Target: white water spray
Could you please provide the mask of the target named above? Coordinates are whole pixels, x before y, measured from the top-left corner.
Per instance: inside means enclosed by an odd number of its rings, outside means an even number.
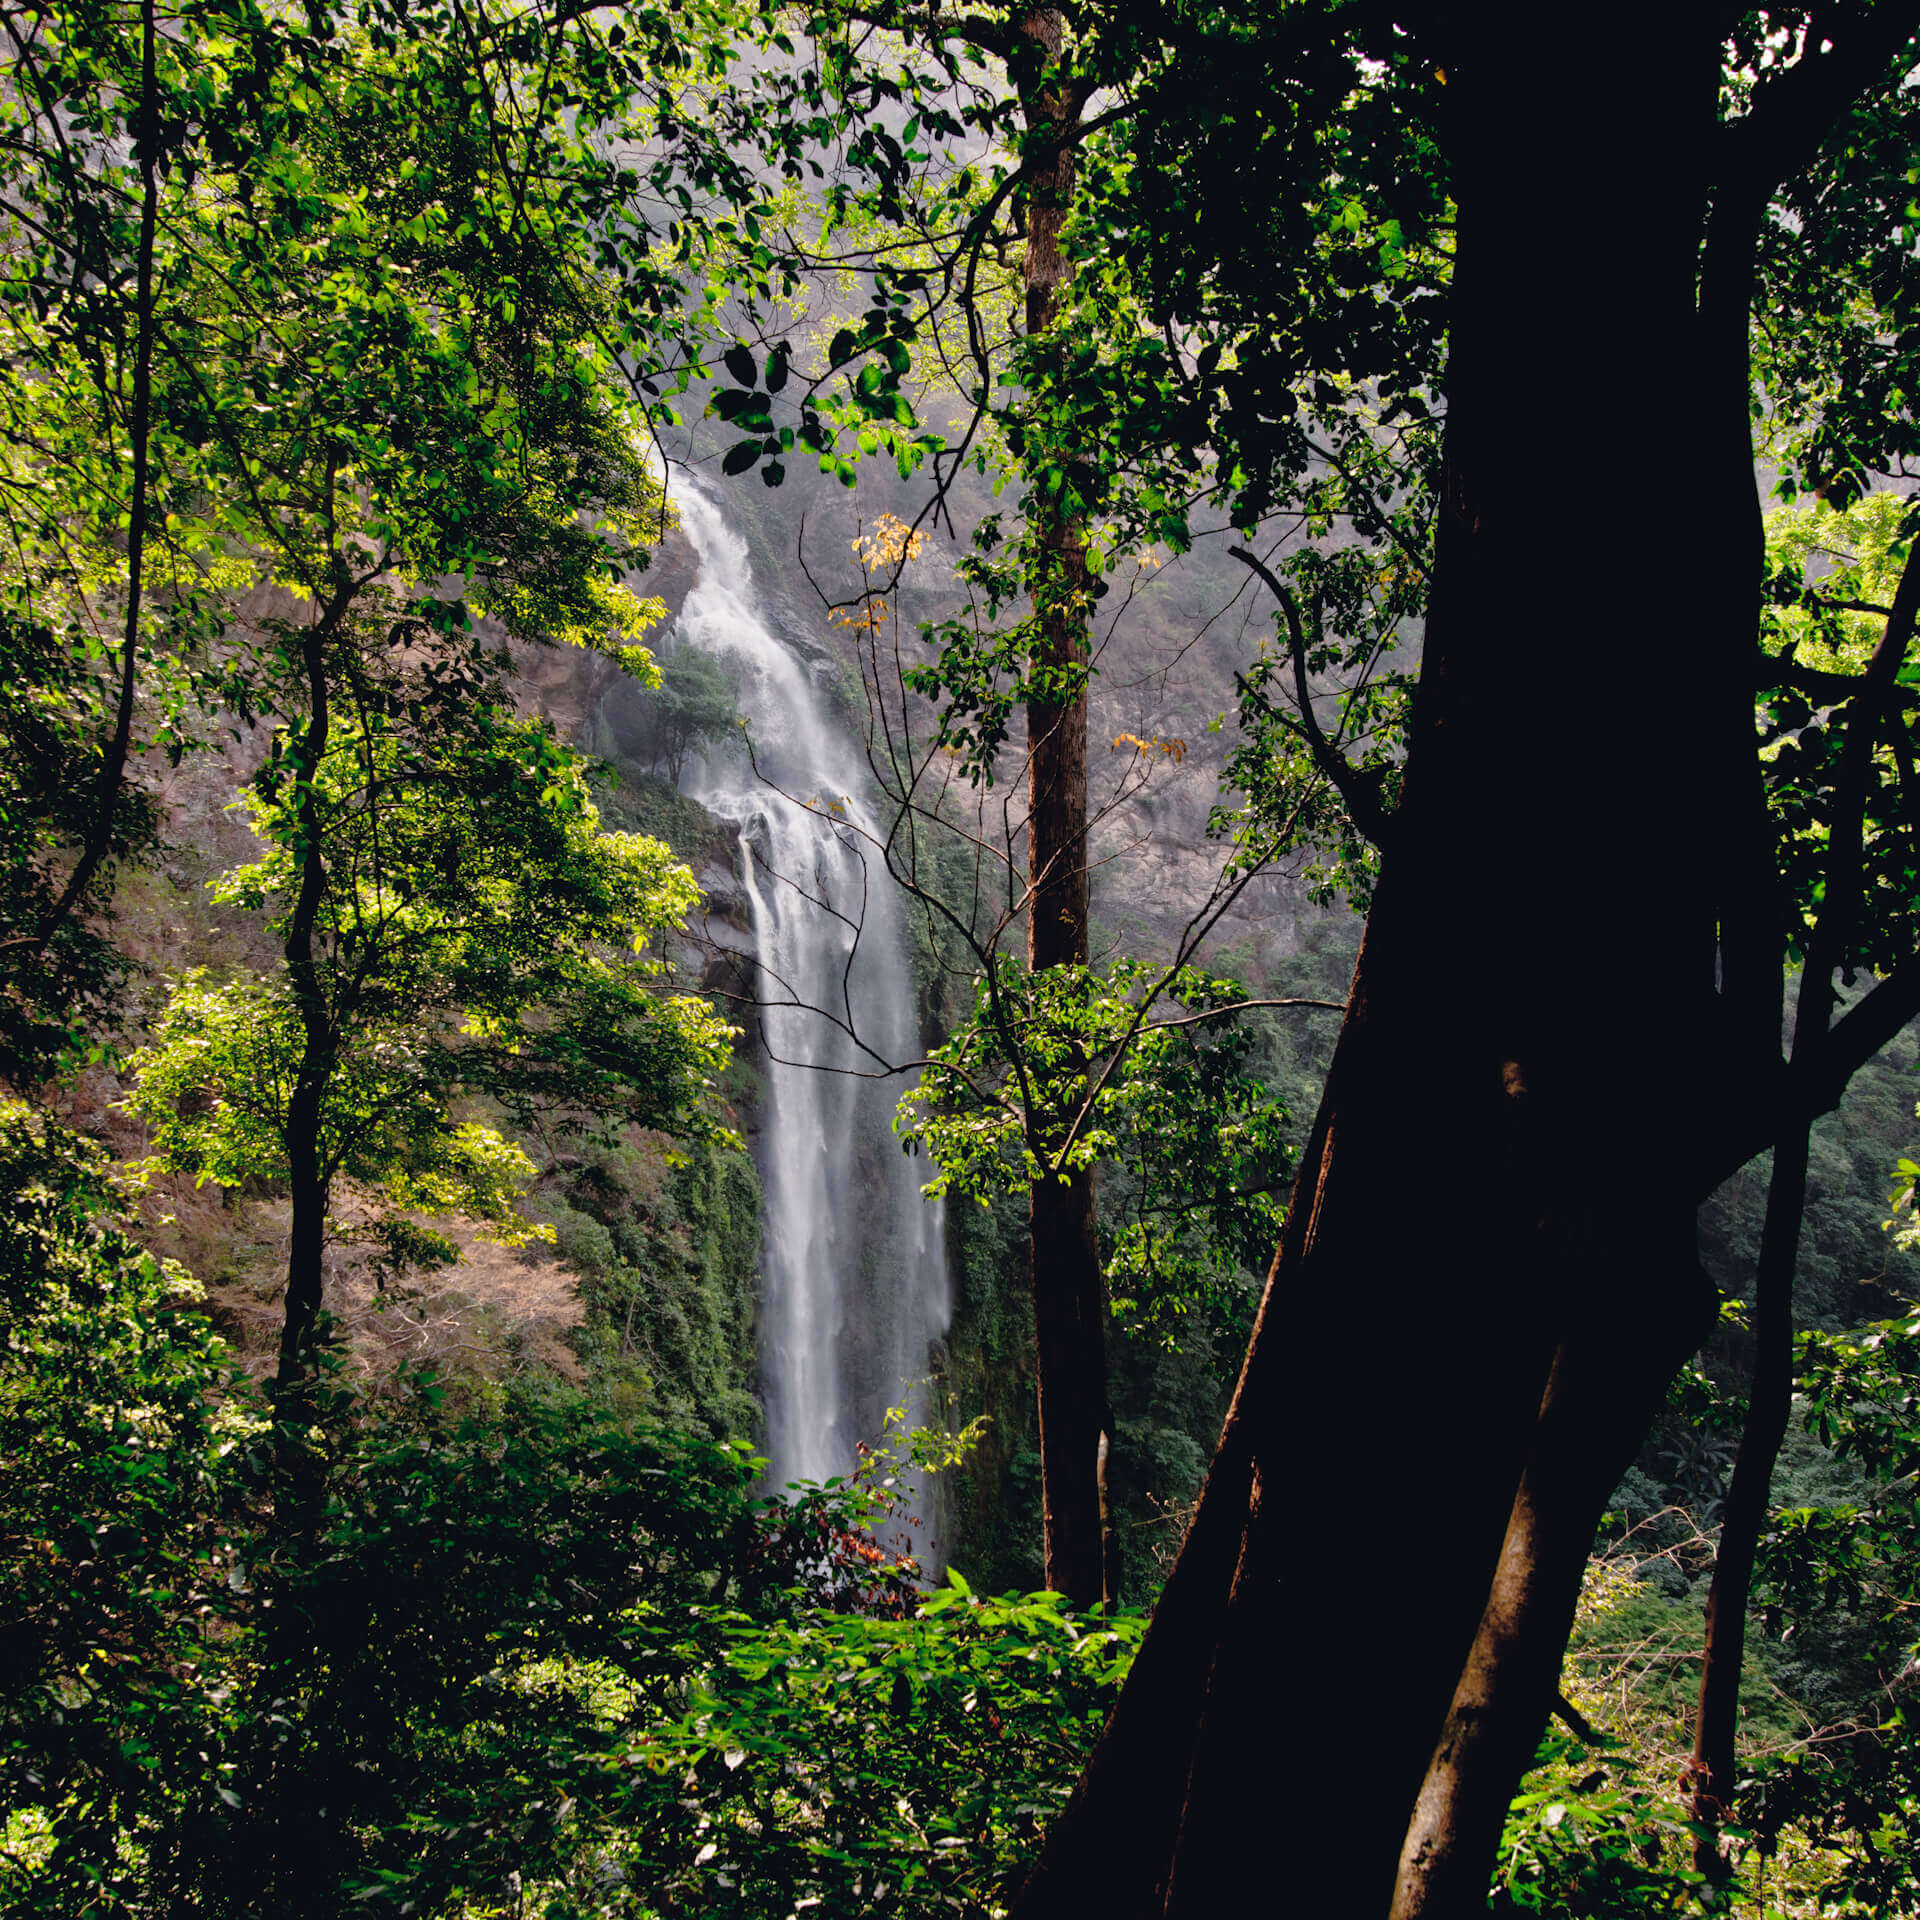
[[[907,1403],[916,1425],[927,1416],[920,1383],[950,1314],[941,1209],[921,1196],[922,1164],[902,1154],[889,1125],[903,1082],[857,1076],[920,1052],[901,904],[881,858],[869,770],[797,650],[774,635],[752,580],[746,544],[698,481],[675,472],[670,491],[700,568],[678,617],[676,639],[727,661],[737,671],[757,769],[741,753],[715,754],[691,769],[685,784],[709,811],[739,827],[762,1002],[797,1002],[761,1013],[770,1064],[761,1157],[765,1197],[760,1359],[773,1484],[848,1472],[858,1440],[878,1440],[884,1410]],[[871,1055],[833,1022],[851,1025]]]

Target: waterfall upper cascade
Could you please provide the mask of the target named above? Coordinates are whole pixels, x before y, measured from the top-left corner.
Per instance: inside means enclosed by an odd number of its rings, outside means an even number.
[[[762,1002],[798,1001],[760,1015],[770,1063],[760,1157],[765,1194],[760,1359],[773,1484],[848,1472],[857,1440],[877,1438],[888,1406],[921,1411],[931,1345],[946,1331],[950,1310],[941,1209],[920,1194],[924,1169],[901,1152],[890,1128],[902,1081],[856,1077],[877,1064],[843,1030],[807,1007],[830,1010],[886,1061],[910,1059],[920,1051],[903,911],[878,849],[870,771],[797,650],[777,637],[753,582],[746,543],[699,481],[676,471],[670,491],[700,567],[677,620],[675,640],[724,659],[735,670],[758,770],[741,752],[718,752],[690,768],[684,785],[711,813],[738,825]]]

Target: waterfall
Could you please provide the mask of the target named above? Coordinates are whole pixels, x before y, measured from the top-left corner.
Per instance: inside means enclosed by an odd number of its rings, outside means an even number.
[[[768,1061],[766,1109],[760,1144],[764,1198],[760,1364],[771,1481],[822,1480],[850,1470],[857,1441],[878,1439],[885,1409],[905,1404],[918,1422],[926,1413],[921,1383],[950,1313],[941,1209],[921,1196],[922,1164],[902,1154],[889,1123],[904,1081],[856,1077],[877,1062],[817,1008],[829,1011],[886,1062],[911,1059],[921,1051],[901,901],[880,857],[870,771],[799,650],[777,636],[753,583],[746,544],[699,481],[676,470],[670,491],[700,568],[677,618],[676,641],[723,659],[736,673],[757,769],[742,752],[718,752],[690,767],[684,785],[713,814],[738,826],[761,1002],[798,1001],[761,1012]]]

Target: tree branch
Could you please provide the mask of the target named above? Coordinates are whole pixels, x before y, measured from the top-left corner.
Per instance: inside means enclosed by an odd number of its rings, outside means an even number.
[[[1564,1691],[1557,1691],[1551,1707],[1552,1714],[1563,1722],[1576,1737],[1589,1746],[1605,1745],[1605,1738],[1567,1698]]]
[[[1749,113],[1726,129],[1723,148],[1725,159],[1716,187],[1762,197],[1811,163],[1826,135],[1848,106],[1869,89],[1920,30],[1920,7],[1911,0],[1881,0],[1881,4],[1857,4],[1834,9],[1827,29],[1832,51],[1810,55],[1760,85]]]
[[[1744,1104],[1715,1153],[1703,1158],[1703,1194],[1793,1127],[1837,1106],[1853,1074],[1920,1012],[1920,954],[1910,955],[1831,1027],[1832,975],[1843,964],[1864,889],[1862,871],[1866,780],[1883,719],[1900,691],[1896,677],[1920,620],[1920,542],[1905,562],[1885,629],[1865,672],[1854,680],[1837,784],[1838,804],[1830,830],[1826,898],[1808,950],[1791,1064],[1780,1077],[1775,1100]]]
[[[1228,553],[1248,567],[1265,584],[1280,606],[1288,629],[1297,700],[1303,731],[1317,768],[1340,795],[1356,828],[1377,846],[1384,848],[1392,836],[1391,818],[1382,806],[1376,784],[1352,765],[1325,734],[1315,714],[1307,678],[1307,648],[1304,627],[1295,596],[1253,553],[1239,546],[1229,546]]]
[[[1258,1009],[1307,1008],[1346,1012],[1348,1003],[1309,997],[1285,997],[1242,1000],[1180,1018],[1146,1023],[1142,1031],[1153,1032],[1185,1027]]]
[[[127,603],[115,704],[115,724],[101,765],[95,820],[66,886],[37,931],[30,952],[35,959],[43,954],[63,925],[83,903],[111,849],[131,745],[136,700],[145,549],[148,515],[154,309],[153,271],[156,240],[160,128],[153,0],[143,0],[141,15],[141,95],[134,143],[141,181],[140,220],[136,262],[135,339],[130,428],[130,494],[127,545]]]

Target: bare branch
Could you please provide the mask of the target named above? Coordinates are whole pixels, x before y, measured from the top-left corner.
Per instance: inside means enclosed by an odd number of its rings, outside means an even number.
[[[1147,1023],[1142,1031],[1153,1032],[1181,1028],[1232,1016],[1246,1011],[1268,1009],[1311,1008],[1345,1013],[1349,1007],[1346,1001],[1337,1002],[1313,997],[1297,996],[1293,997],[1245,999],[1180,1018]]]
[[[1307,677],[1307,645],[1305,631],[1296,597],[1253,553],[1237,545],[1227,550],[1258,576],[1279,603],[1287,625],[1301,727],[1317,768],[1340,795],[1357,829],[1383,849],[1392,836],[1391,820],[1381,803],[1377,782],[1353,766],[1325,734],[1316,716]]]

